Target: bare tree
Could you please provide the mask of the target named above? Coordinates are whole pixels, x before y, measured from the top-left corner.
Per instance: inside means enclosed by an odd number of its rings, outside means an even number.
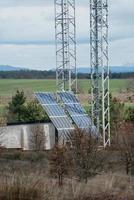
[[[49,158],[50,166],[50,174],[54,176],[58,181],[58,185],[61,186],[63,185],[63,180],[65,176],[69,174],[70,170],[72,167],[72,161],[67,148],[66,146],[60,146],[56,145],[53,149]]]
[[[45,149],[45,143],[46,141],[44,127],[42,125],[38,124],[39,125],[33,125],[31,128],[30,133],[31,131],[30,138],[31,148],[36,151],[41,151]]]
[[[134,127],[129,127],[124,125],[120,131],[120,136],[119,147],[121,155],[121,159],[122,163],[125,167],[126,174],[129,175],[129,174],[134,175]]]
[[[3,147],[3,138],[4,132],[3,127],[0,127],[0,151]]]
[[[0,149],[5,148],[3,147],[4,135],[6,133],[4,133],[6,122],[5,118],[1,117],[0,118]]]
[[[116,98],[112,98],[112,96],[110,96],[110,111],[111,117],[110,115],[111,120],[110,125],[111,123],[111,129],[112,143],[117,144],[118,142],[118,136],[120,132],[121,127],[124,123],[124,113],[125,109],[124,107],[124,103],[120,102],[121,101]]]
[[[79,129],[76,129],[71,135],[71,141],[72,145],[71,146],[71,152],[72,158],[74,165],[74,173],[80,180],[82,179],[86,181],[87,181],[89,177],[96,175],[103,167],[104,163],[104,158],[105,158],[104,154],[104,150],[99,150],[99,143],[98,139],[93,137],[91,134],[87,134],[86,132]]]

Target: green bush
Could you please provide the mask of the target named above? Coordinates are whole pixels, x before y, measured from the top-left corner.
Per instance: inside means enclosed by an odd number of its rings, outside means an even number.
[[[25,108],[26,97],[24,96],[24,92],[22,91],[17,90],[16,94],[14,94],[16,95],[12,97],[12,101],[9,104],[7,108],[8,109],[8,113],[7,117],[8,121],[10,121],[14,120],[16,123],[16,121],[20,122],[24,120],[22,118]]]
[[[25,161],[24,160],[26,161],[37,162],[41,161],[45,159],[45,152],[26,152],[28,153],[23,152],[21,155],[21,160]]]
[[[134,107],[129,107],[126,111],[126,120],[129,121],[134,122]]]
[[[47,119],[47,116],[39,103],[35,100],[34,100],[30,102],[29,102],[25,105],[25,109],[23,113],[22,118],[24,122],[38,122],[43,121]]]
[[[12,152],[8,153],[10,152],[2,153],[1,158],[9,160],[21,160],[21,152],[17,151],[19,152]]]
[[[7,122],[10,123],[17,123],[24,122],[22,123],[29,122],[40,122],[45,120],[49,118],[47,116],[46,114],[39,103],[35,100],[33,100],[29,102],[26,101],[26,98],[23,91],[19,91],[17,90],[16,94],[12,97],[12,101],[9,104],[7,108]]]
[[[17,160],[23,161],[38,162],[43,160],[47,160],[45,152],[31,152],[33,151],[29,152],[23,152],[17,151],[19,152],[15,151],[17,152],[6,152],[1,154],[1,158],[14,161]]]

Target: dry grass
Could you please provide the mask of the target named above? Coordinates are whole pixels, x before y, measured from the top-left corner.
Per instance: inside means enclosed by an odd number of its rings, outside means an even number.
[[[1,158],[0,163],[0,200],[42,200],[43,198],[43,191],[41,186],[42,186],[44,182],[42,174],[45,175],[44,168],[44,164],[42,164],[42,171],[41,168],[41,163],[33,163],[28,161],[10,160]]]
[[[134,200],[134,179],[127,176],[123,176],[118,174],[106,174],[98,176],[89,180],[88,183],[81,182],[77,182],[77,180],[67,180],[69,179],[64,180],[64,186],[59,187],[54,179],[46,178],[45,175],[37,170],[37,173],[32,173],[21,171],[11,172],[6,169],[3,174],[0,175],[0,200]]]
[[[43,193],[41,188],[42,184],[42,180],[36,177],[37,178],[34,178],[34,174],[32,175],[28,175],[28,176],[21,174],[14,174],[10,175],[4,175],[4,176],[0,178],[0,200],[23,200],[21,199],[28,200],[42,200],[43,198]]]
[[[48,173],[49,165],[45,160],[41,160],[37,162],[30,161],[26,159],[22,160],[9,160],[1,156],[0,161],[0,200],[134,200],[134,177],[126,176],[121,173],[104,173],[88,179],[88,182],[86,183],[73,178],[72,179],[64,178],[63,182],[63,186],[59,187],[56,179],[52,178]]]
[[[134,180],[126,176],[124,177],[117,175],[110,174],[108,175],[102,175],[92,179],[87,183],[78,182],[74,180],[66,180],[64,186],[60,188],[58,187],[54,181],[48,182],[46,183],[45,192],[45,199],[52,200],[50,199],[59,200],[129,200],[134,199]]]

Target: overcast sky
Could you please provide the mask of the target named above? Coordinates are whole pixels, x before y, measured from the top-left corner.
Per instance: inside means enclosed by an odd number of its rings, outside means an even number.
[[[0,65],[8,65],[31,68],[34,69],[46,69],[55,68],[55,64],[54,23],[54,6],[53,4],[54,0],[0,0]],[[128,66],[134,65],[134,0],[109,0],[109,55],[110,59],[109,64],[112,65],[130,65]],[[77,19],[76,17],[77,25],[77,63],[78,67],[88,67],[90,54],[89,53],[89,11],[88,4],[89,0],[76,0],[77,12]]]

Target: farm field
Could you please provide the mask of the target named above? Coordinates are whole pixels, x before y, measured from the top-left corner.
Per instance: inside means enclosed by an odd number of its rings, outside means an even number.
[[[34,79],[30,80],[26,79],[1,79],[0,82],[0,115],[3,115],[5,112],[5,108],[8,104],[9,101],[11,101],[11,97],[15,94],[17,89],[20,90],[24,90],[25,94],[30,101],[33,97],[33,93],[38,91],[55,92],[56,90],[56,82],[53,78],[52,80],[48,79],[44,80],[40,79]],[[118,97],[121,101],[125,103],[126,108],[134,106],[134,96],[133,91],[132,91],[128,93],[127,88],[131,85],[133,85],[133,80],[129,79],[113,79],[111,80],[110,81],[110,92],[111,92],[113,96]],[[89,110],[88,104],[89,100],[89,96],[88,92],[90,88],[90,80],[85,79],[81,79],[79,80],[78,81],[78,87],[80,94],[79,93],[79,98],[86,110]]]
[[[20,91],[21,89],[25,91],[27,93],[31,93],[39,91],[56,91],[56,83],[54,79],[52,80],[38,80],[18,79],[1,79],[0,82],[0,96],[12,96],[18,88]],[[123,90],[126,90],[127,86],[127,85],[130,80],[124,79],[118,80],[120,79],[112,79],[114,80],[110,80],[110,89],[111,93],[117,93]],[[82,93],[88,93],[89,88],[90,84],[90,82],[91,81],[83,79],[85,80],[79,80],[78,82],[78,86],[82,92]]]

